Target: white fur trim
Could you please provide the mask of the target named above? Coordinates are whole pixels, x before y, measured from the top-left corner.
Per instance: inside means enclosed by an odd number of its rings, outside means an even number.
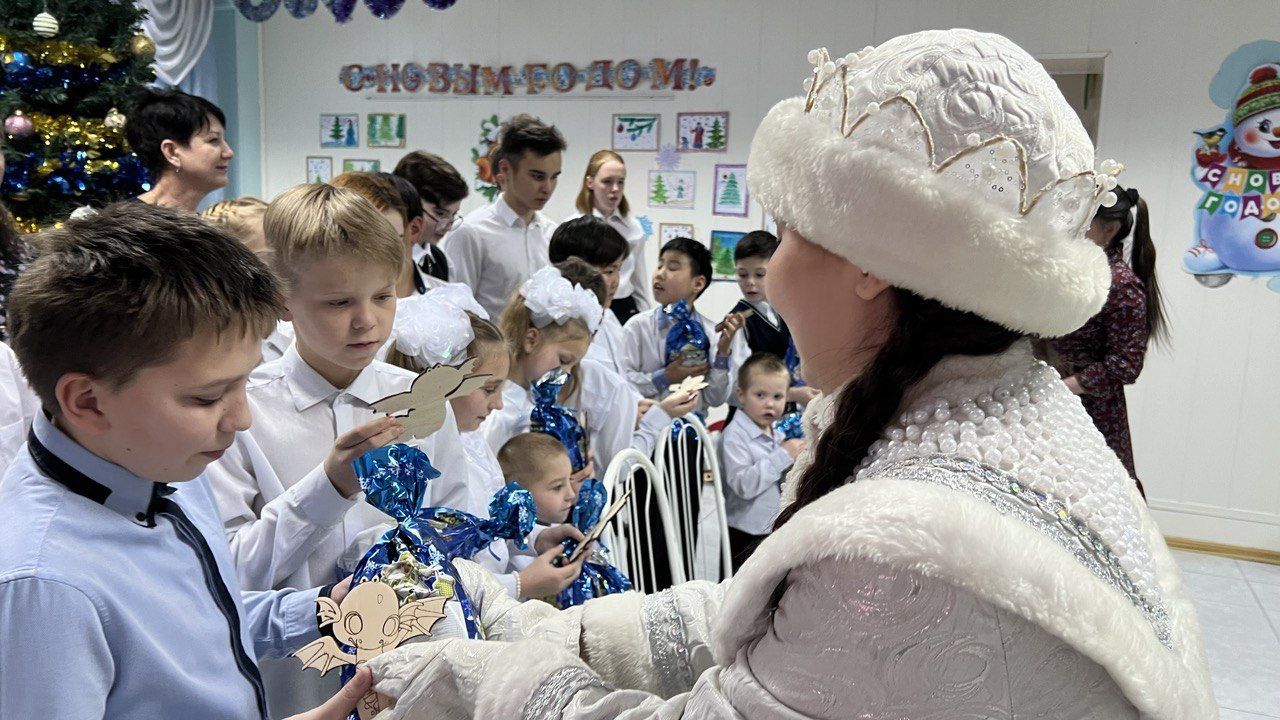
[[[642,607],[645,596],[636,591],[596,598],[583,606],[582,627],[582,657],[607,683],[615,687],[642,690],[653,693],[659,692],[659,686],[650,655],[649,639],[642,623]]]
[[[880,145],[849,141],[815,115],[804,113],[804,100],[797,98],[778,103],[762,122],[752,142],[748,166],[749,190],[777,220],[795,228],[801,235],[891,283],[1018,330],[1044,336],[1060,336],[1078,328],[1103,307],[1110,284],[1110,271],[1103,251],[1084,238],[1068,238],[1041,223],[998,208],[951,179],[932,171],[929,158],[912,159]]]
[[[1173,634],[1173,652],[1160,643],[1142,613],[1058,546],[1015,518],[1003,516],[987,503],[944,488],[908,480],[881,478],[854,482],[810,504],[764,542],[730,585],[720,615],[733,621],[719,623],[713,645],[718,663],[727,664],[741,648],[768,629],[771,597],[790,570],[828,558],[863,559],[909,569],[965,589],[993,604],[1029,619],[1105,668],[1129,700],[1150,720],[1204,720],[1218,717],[1194,611],[1182,589],[1181,576],[1158,531],[1145,512],[1143,525],[1156,557],[1157,574]]]

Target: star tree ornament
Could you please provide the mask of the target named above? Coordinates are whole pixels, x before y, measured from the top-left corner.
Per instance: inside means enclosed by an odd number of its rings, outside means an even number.
[[[58,19],[47,11],[47,6],[44,11],[35,16],[32,22],[32,30],[39,36],[43,38],[51,38],[55,36],[59,33],[60,27]]]

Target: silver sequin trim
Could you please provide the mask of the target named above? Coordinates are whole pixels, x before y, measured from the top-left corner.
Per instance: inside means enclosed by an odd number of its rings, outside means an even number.
[[[643,601],[641,619],[649,641],[652,661],[657,675],[663,697],[671,697],[687,690],[691,687],[694,679],[689,658],[689,644],[684,625],[673,591],[669,589],[646,597]]]
[[[1167,612],[1161,602],[1148,600],[1138,590],[1114,553],[1100,537],[1079,520],[1072,517],[1066,505],[1050,495],[1032,489],[1011,476],[987,465],[963,458],[934,455],[929,457],[913,458],[884,466],[875,475],[937,484],[973,495],[987,502],[1002,514],[1015,516],[1059,544],[1096,576],[1122,593],[1146,617],[1159,641],[1168,648],[1174,649],[1173,635]]]
[[[582,667],[573,666],[557,669],[545,679],[525,704],[522,715],[523,720],[559,720],[563,710],[575,695],[585,689],[593,687],[607,690],[608,688],[594,672]]]

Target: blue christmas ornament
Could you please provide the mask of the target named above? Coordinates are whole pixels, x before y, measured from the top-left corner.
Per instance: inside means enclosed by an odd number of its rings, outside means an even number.
[[[16,50],[10,53],[11,59],[4,64],[4,70],[8,73],[18,73],[31,69],[32,63],[30,55],[24,51]]]
[[[710,341],[700,321],[683,299],[678,302],[662,310],[673,323],[667,333],[665,348],[665,363],[669,364],[677,358],[681,358],[681,364],[688,367],[706,366],[709,361]]]
[[[540,379],[534,382],[531,389],[534,399],[534,406],[530,415],[530,430],[550,435],[560,441],[566,448],[574,473],[586,467],[589,461],[589,454],[586,433],[577,419],[572,409],[558,403],[558,395],[571,376],[561,368],[557,367],[543,375]]]
[[[233,0],[235,6],[245,18],[255,22],[262,22],[270,18],[279,8],[281,0],[260,0],[256,2],[253,0]]]
[[[387,19],[393,16],[400,10],[404,3],[404,0],[364,0],[365,4],[375,16],[381,19]]]

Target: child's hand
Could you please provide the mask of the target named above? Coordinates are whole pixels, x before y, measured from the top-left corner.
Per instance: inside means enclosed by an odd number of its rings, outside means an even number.
[[[567,588],[580,575],[583,563],[589,553],[584,553],[573,563],[558,567],[555,563],[557,559],[563,556],[563,551],[558,545],[542,553],[527,567],[518,573],[521,593],[525,598],[542,598],[552,596]]]
[[[676,419],[694,411],[697,407],[700,396],[700,391],[694,391],[690,393],[686,392],[673,393],[661,402],[660,406],[670,419]]]
[[[539,533],[535,542],[535,552],[541,554],[553,548],[559,548],[563,540],[570,538],[580,542],[584,539],[583,533],[576,527],[569,523],[563,523],[546,529]]]
[[[797,385],[789,388],[786,395],[787,401],[796,403],[802,405],[806,405],[821,395],[821,392],[815,388],[805,385]]]
[[[399,418],[381,417],[354,428],[338,436],[323,465],[324,471],[336,490],[344,497],[350,497],[361,490],[352,462],[367,452],[397,440],[402,434],[404,429]]]
[[[648,398],[641,398],[638,403],[637,408],[636,424],[635,428],[638,429],[643,417],[651,407],[658,403],[652,399]]]
[[[345,720],[372,686],[372,673],[368,667],[362,664],[357,667],[356,675],[333,696],[322,705],[314,709],[292,716],[285,720]]]
[[[705,376],[709,370],[709,366],[705,364],[696,366],[689,366],[683,365],[683,358],[677,357],[664,368],[664,374],[669,384],[675,385],[690,377],[700,375]]]
[[[593,456],[589,456],[588,463],[582,469],[570,476],[570,482],[576,492],[587,478],[596,477],[596,473]]]
[[[745,317],[740,313],[729,312],[724,319],[717,327],[722,328],[718,339],[717,352],[717,356],[725,356],[730,354],[733,339],[736,334],[745,324]]]
[[[800,453],[804,450],[807,445],[806,440],[799,438],[792,438],[782,442],[781,446],[789,455],[793,460],[797,458]]]

